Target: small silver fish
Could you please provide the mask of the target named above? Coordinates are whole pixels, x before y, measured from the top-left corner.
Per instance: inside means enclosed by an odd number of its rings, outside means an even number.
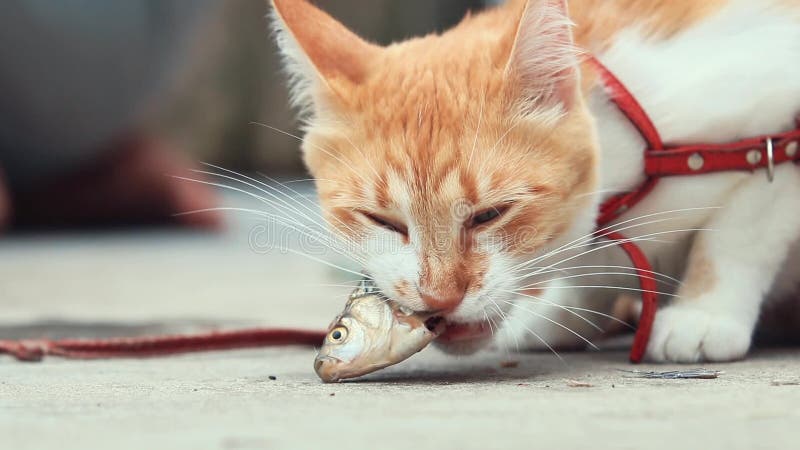
[[[404,308],[379,293],[376,287],[369,280],[363,280],[350,296],[343,312],[335,318],[314,363],[314,369],[323,382],[336,382],[344,379],[358,377],[401,362],[421,350],[443,332],[445,327],[444,320],[433,313],[415,313]]]

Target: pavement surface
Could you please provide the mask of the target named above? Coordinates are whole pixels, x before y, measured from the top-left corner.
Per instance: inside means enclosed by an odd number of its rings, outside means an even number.
[[[618,369],[630,369],[623,343],[601,343],[602,352],[562,353],[563,361],[548,353],[515,354],[497,351],[456,359],[429,348],[404,363],[354,382],[323,385],[312,371],[313,349],[293,347],[197,354],[150,360],[70,361],[55,359],[26,365],[0,355],[0,449],[344,449],[601,449],[766,449],[797,448],[800,432],[800,348],[758,349],[744,362],[706,366],[725,373],[712,380],[653,380],[632,378]],[[342,306],[349,288],[340,285],[355,278],[294,254],[270,249],[263,243],[263,223],[237,216],[226,234],[198,235],[164,231],[12,236],[0,238],[0,338],[79,336],[90,337],[190,331],[258,325],[324,328]],[[687,367],[643,365],[639,369],[669,370]]]

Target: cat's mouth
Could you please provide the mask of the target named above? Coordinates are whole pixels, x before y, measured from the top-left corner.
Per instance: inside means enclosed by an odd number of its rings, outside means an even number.
[[[472,354],[486,347],[492,341],[493,333],[493,328],[497,327],[486,321],[458,323],[452,322],[446,323],[445,329],[434,342],[437,347],[446,353],[457,355],[467,355]]]
[[[463,323],[448,323],[444,331],[437,339],[448,343],[452,343],[466,341],[472,341],[478,339],[483,339],[491,337],[493,333],[493,325],[488,321],[479,321],[481,322]]]

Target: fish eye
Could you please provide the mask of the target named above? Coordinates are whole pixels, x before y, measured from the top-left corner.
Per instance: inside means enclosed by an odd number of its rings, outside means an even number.
[[[338,326],[332,330],[329,334],[329,339],[334,342],[340,342],[344,340],[347,336],[348,332],[347,328],[342,326]]]

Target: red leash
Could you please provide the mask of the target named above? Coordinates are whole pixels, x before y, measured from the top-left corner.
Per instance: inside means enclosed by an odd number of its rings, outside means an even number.
[[[223,331],[190,335],[171,335],[151,337],[121,338],[90,340],[71,339],[55,340],[40,339],[34,340],[0,340],[0,354],[6,353],[21,361],[40,361],[46,356],[57,356],[70,359],[84,359],[139,358],[164,356],[183,353],[288,345],[320,346],[327,332],[294,330],[290,329],[249,329],[251,330]]]
[[[647,176],[645,182],[633,191],[612,197],[601,206],[596,236],[617,242],[630,258],[637,272],[642,293],[643,305],[629,360],[636,363],[641,361],[646,350],[657,308],[657,283],[652,275],[652,268],[644,252],[632,241],[612,229],[603,228],[641,201],[657,184],[661,176],[694,175],[718,171],[766,169],[771,181],[775,165],[800,160],[800,116],[795,129],[781,134],[757,137],[726,144],[702,144],[675,146],[665,146],[655,126],[639,103],[622,82],[596,59],[592,57],[591,62],[600,75],[612,100],[639,132],[646,142],[644,172]],[[39,361],[48,355],[74,359],[95,359],[163,356],[182,353],[286,345],[320,345],[324,339],[326,332],[285,329],[254,329],[248,330],[181,335],[93,340],[0,340],[0,353],[9,354],[22,361]]]

